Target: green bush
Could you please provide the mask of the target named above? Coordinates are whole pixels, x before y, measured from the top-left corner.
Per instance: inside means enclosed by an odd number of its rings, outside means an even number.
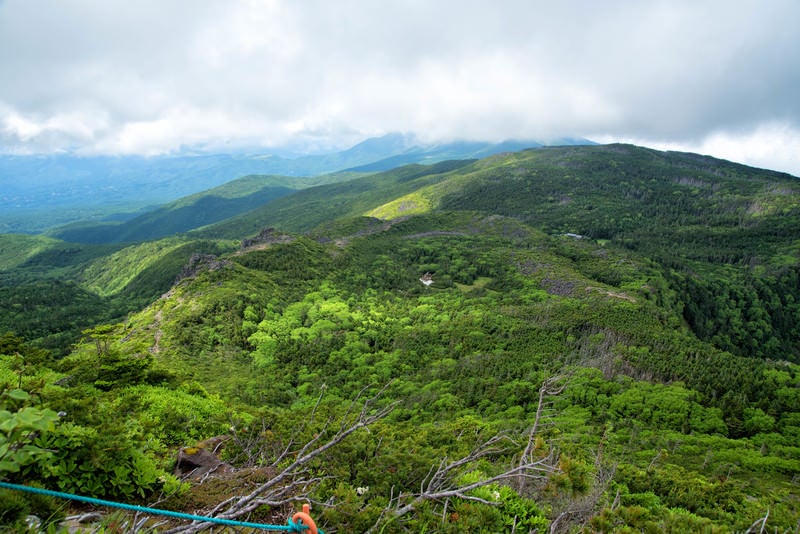
[[[57,414],[51,410],[19,405],[30,400],[30,395],[22,390],[16,389],[3,393],[0,397],[0,479],[5,478],[3,474],[19,472],[21,468],[27,465],[42,461],[48,457],[50,453],[44,448],[34,443],[34,439],[46,432],[52,431],[58,418]],[[10,407],[13,411],[9,411],[4,407]]]
[[[14,532],[22,532],[30,530],[25,520],[29,515],[36,516],[41,522],[40,528],[60,523],[64,517],[64,502],[49,496],[6,489],[0,489],[0,526],[6,527],[0,530]]]

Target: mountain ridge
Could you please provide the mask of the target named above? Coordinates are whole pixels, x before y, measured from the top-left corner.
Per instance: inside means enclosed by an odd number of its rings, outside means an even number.
[[[188,195],[219,186],[242,176],[255,174],[312,177],[383,161],[402,154],[402,163],[429,161],[466,157],[460,142],[422,145],[415,137],[401,134],[388,134],[382,137],[367,139],[347,149],[324,154],[292,155],[265,155],[261,153],[211,154],[183,154],[147,157],[137,156],[79,156],[69,154],[22,156],[0,154],[0,184],[4,189],[0,202],[0,232],[36,233],[55,226],[87,219],[99,221],[127,212],[131,219],[141,212]],[[501,143],[476,142],[468,152],[500,150]],[[589,141],[574,138],[576,143]]]

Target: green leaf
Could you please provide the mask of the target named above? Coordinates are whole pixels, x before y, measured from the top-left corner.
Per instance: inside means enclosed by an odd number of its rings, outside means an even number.
[[[0,412],[0,431],[9,433],[13,430],[18,426],[18,421],[16,417],[4,418]]]
[[[19,389],[15,389],[8,392],[7,394],[9,398],[20,401],[25,401],[31,398],[29,394],[23,390]]]
[[[15,473],[19,471],[20,467],[17,463],[9,461],[4,460],[0,460],[0,473],[5,472],[10,472]]]
[[[20,425],[24,425],[33,428],[37,427],[38,423],[42,421],[43,417],[42,411],[38,409],[30,407],[27,407],[22,409],[17,412],[17,417]]]

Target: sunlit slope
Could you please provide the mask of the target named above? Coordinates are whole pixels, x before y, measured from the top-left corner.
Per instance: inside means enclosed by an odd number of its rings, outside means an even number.
[[[79,277],[80,284],[92,292],[102,296],[109,296],[132,290],[132,286],[138,285],[136,293],[147,292],[154,296],[156,291],[164,291],[169,288],[182,268],[194,254],[204,254],[229,252],[237,247],[239,243],[227,241],[194,241],[183,238],[167,238],[128,246],[118,251],[93,261],[84,268]]]
[[[661,248],[675,248],[691,240],[696,247],[695,256],[700,256],[706,241],[724,249],[714,252],[729,261],[748,260],[750,255],[771,246],[782,246],[800,236],[800,183],[798,179],[782,173],[752,168],[694,154],[667,153],[626,145],[607,146],[544,148],[490,157],[437,183],[425,186],[373,209],[367,214],[389,219],[411,212],[422,212],[437,209],[470,209],[516,217],[553,233],[573,233],[596,239],[616,239],[631,247],[646,247],[649,253]],[[752,250],[742,246],[742,239],[751,241]]]
[[[24,264],[29,259],[46,250],[54,247],[58,245],[59,241],[55,239],[42,236],[38,236],[17,234],[0,234],[0,271],[12,269]]]
[[[70,243],[49,237],[14,234],[0,234],[0,281],[5,284],[15,284],[21,281],[39,278],[49,278],[72,279],[87,263],[112,253],[122,247],[118,245],[86,245]]]
[[[104,297],[119,294],[147,272],[162,272],[161,281],[151,276],[152,292],[168,289],[182,268],[193,254],[225,253],[235,249],[240,245],[237,241],[228,241],[191,240],[186,238],[174,237],[128,245],[101,246],[67,243],[50,237],[9,234],[0,234],[0,275],[7,285],[14,286],[27,280],[42,279],[57,279],[76,283],[91,293]]]
[[[444,161],[431,165],[409,165],[393,170],[339,183],[309,188],[289,196],[278,199],[252,211],[198,231],[194,235],[206,237],[235,238],[254,234],[267,226],[289,231],[305,231],[325,222],[339,218],[363,215],[375,207],[432,183],[440,181],[450,174],[471,165],[471,160]]]

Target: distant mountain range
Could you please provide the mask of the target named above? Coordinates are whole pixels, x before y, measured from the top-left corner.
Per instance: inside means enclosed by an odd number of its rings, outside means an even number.
[[[0,155],[0,233],[37,233],[53,227],[76,221],[127,220],[179,198],[213,188],[243,176],[256,174],[295,177],[312,177],[345,170],[362,173],[382,171],[410,163],[432,163],[448,159],[470,159],[549,144],[570,145],[593,144],[589,140],[566,138],[548,142],[517,140],[497,143],[460,141],[434,144],[420,142],[415,136],[396,133],[366,140],[346,150],[327,154],[296,155],[246,154],[200,154],[151,157],[131,156],[109,156],[83,157],[62,154],[27,156]]]

